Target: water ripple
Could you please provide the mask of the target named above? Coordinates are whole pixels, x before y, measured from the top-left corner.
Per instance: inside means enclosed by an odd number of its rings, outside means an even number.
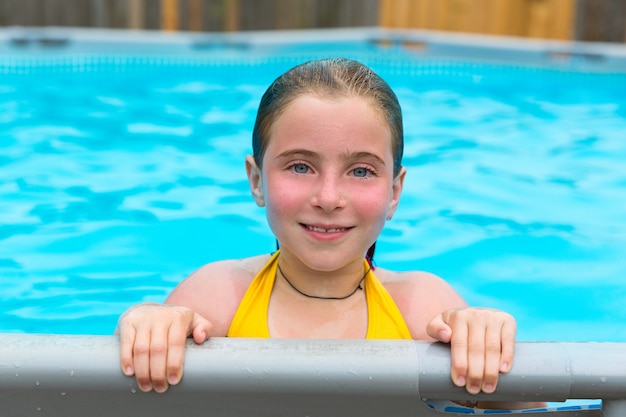
[[[251,199],[243,164],[245,155],[251,152],[251,132],[259,99],[268,83],[297,60],[288,58],[251,65],[206,63],[201,66],[131,67],[120,73],[118,66],[107,64],[92,73],[51,73],[41,77],[5,75],[0,82],[0,194],[4,203],[0,208],[0,286],[0,331],[24,331],[111,334],[121,311],[138,301],[162,301],[173,287],[196,268],[209,261],[272,252],[275,243],[262,211]],[[408,170],[400,207],[383,232],[377,246],[377,263],[395,269],[426,269],[445,277],[471,303],[502,308],[517,315],[522,337],[537,339],[570,337],[626,341],[623,277],[626,273],[626,198],[625,141],[626,121],[625,78],[616,74],[593,74],[445,62],[364,56],[393,86],[403,106],[405,129],[405,165]]]

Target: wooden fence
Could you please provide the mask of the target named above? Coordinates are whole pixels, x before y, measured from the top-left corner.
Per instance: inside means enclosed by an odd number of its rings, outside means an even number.
[[[202,31],[228,31],[370,26],[379,26],[393,28],[415,28],[543,38],[614,42],[626,42],[626,0],[0,0],[0,26],[68,26]]]
[[[558,39],[573,39],[576,4],[575,0],[435,0],[382,0],[380,13],[382,26],[398,28],[420,28],[450,31]]]
[[[553,39],[626,42],[626,0],[380,0],[380,26],[399,28],[420,28],[438,30]]]
[[[0,0],[0,26],[69,26],[204,31],[266,30],[281,29],[367,26],[376,26],[378,22],[378,0]]]

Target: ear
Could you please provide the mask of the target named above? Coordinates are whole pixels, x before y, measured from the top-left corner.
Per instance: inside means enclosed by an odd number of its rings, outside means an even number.
[[[400,171],[393,181],[391,193],[391,198],[389,204],[388,212],[387,216],[387,220],[390,220],[395,212],[398,206],[403,187],[404,180],[406,173],[406,168],[402,167]]]
[[[253,197],[256,203],[260,207],[264,207],[265,205],[263,194],[261,170],[257,165],[252,155],[247,155],[245,160],[246,168],[250,189]]]

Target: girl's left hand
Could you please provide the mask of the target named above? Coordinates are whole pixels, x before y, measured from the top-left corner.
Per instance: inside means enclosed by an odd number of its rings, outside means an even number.
[[[460,387],[465,387],[469,393],[476,394],[482,392],[491,394],[495,391],[500,373],[509,373],[513,362],[516,332],[517,328],[515,319],[510,315],[501,311],[491,309],[466,307],[446,310],[431,320],[427,327],[427,331],[430,336],[437,340],[451,345],[451,377],[454,384]]]

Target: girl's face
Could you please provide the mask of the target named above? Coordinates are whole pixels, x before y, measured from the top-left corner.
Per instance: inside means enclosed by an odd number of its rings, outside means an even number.
[[[258,206],[265,206],[269,224],[281,247],[281,256],[294,257],[307,267],[319,271],[334,271],[354,262],[362,263],[365,252],[378,237],[387,219],[391,218],[397,206],[402,189],[405,172],[404,167],[397,177],[393,179],[393,159],[391,147],[391,133],[384,119],[368,100],[354,96],[330,98],[304,95],[292,102],[277,119],[270,132],[269,142],[264,156],[262,169],[258,168],[250,155],[245,162],[253,195]]]

